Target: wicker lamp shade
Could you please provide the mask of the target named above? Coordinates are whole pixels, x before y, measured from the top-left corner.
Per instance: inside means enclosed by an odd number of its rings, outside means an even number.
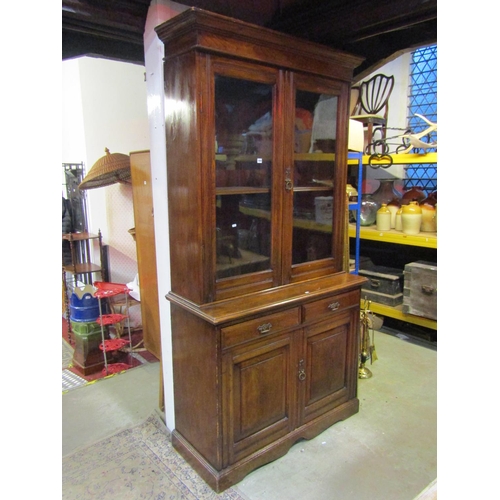
[[[97,160],[78,187],[81,190],[97,188],[107,186],[118,182],[123,183],[130,183],[131,179],[130,160],[130,156],[119,153],[110,153],[108,148],[105,148],[106,155]]]

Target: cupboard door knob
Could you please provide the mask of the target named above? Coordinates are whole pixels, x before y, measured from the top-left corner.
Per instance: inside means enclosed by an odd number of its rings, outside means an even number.
[[[271,323],[268,323],[261,325],[258,327],[257,328],[261,335],[269,332],[271,330],[272,326],[272,324]]]
[[[340,302],[336,301],[338,302],[334,302],[328,305],[328,308],[332,311],[333,311],[337,310],[340,306]]]

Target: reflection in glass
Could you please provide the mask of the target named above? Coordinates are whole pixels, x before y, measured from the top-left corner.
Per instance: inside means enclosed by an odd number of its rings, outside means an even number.
[[[222,195],[217,196],[216,213],[217,225],[216,229],[217,279],[251,273],[269,269],[270,263],[271,242],[270,203],[270,193],[256,193],[252,194]]]
[[[293,178],[293,215],[292,264],[298,264],[332,257],[333,183],[335,164],[337,96],[314,93],[297,89],[296,96],[295,125],[295,156]]]
[[[272,118],[273,100],[273,85],[222,76],[218,75],[215,80],[216,170],[216,278],[220,279],[270,269],[271,225],[270,219],[271,203],[273,128]]]

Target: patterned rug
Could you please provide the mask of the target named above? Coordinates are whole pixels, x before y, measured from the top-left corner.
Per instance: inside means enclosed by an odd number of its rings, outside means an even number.
[[[232,488],[220,494],[215,493],[197,474],[173,448],[170,441],[170,436],[164,424],[155,412],[144,422],[134,427],[121,431],[110,437],[63,458],[62,463],[62,500],[139,500],[161,500],[165,499],[186,500],[218,499],[227,500],[247,500]]]

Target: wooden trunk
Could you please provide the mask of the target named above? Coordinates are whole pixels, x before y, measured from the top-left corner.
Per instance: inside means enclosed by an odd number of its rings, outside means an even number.
[[[437,318],[437,264],[421,261],[417,261],[405,265],[404,278],[404,287],[403,310],[404,313],[423,317],[436,320]]]
[[[359,275],[367,278],[368,280],[362,287],[362,297],[374,302],[392,306],[396,306],[403,303],[403,280],[404,274],[402,270],[381,266],[374,266],[369,269],[359,269]]]

